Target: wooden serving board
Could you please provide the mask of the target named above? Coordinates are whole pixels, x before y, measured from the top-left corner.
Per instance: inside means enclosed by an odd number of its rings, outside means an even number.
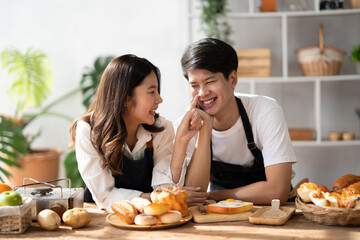
[[[253,213],[249,211],[240,213],[231,214],[227,214],[215,213],[209,212],[208,214],[204,215],[201,214],[197,206],[193,206],[189,208],[189,210],[193,216],[193,221],[197,223],[205,223],[216,222],[235,221],[248,220],[250,215]]]
[[[280,207],[280,210],[284,211],[287,214],[282,218],[267,218],[263,216],[263,213],[271,209],[271,206],[265,206],[267,207],[263,207],[254,212],[250,217],[249,215],[249,221],[254,224],[258,224],[275,225],[282,225],[286,223],[291,217],[294,213],[296,209],[297,208],[291,207]]]

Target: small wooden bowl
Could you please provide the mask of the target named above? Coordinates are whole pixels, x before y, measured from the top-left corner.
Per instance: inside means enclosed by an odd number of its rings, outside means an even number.
[[[342,139],[342,135],[344,135],[340,132],[330,132],[329,135],[329,139],[332,141],[337,141]]]
[[[345,141],[350,141],[355,139],[355,134],[351,132],[344,132],[342,135],[342,139]]]

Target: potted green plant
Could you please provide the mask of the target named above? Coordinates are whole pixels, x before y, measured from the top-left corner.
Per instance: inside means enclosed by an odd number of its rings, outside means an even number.
[[[219,39],[224,41],[230,44],[232,43],[231,39],[230,41],[231,27],[226,20],[226,15],[229,11],[227,4],[227,0],[200,0],[200,4],[201,12],[200,16],[201,26],[207,37],[211,37]]]
[[[360,74],[360,44],[356,45],[355,46],[354,44],[353,49],[351,53],[351,57],[352,61],[356,64],[356,69],[358,74]]]
[[[51,69],[47,56],[41,51],[29,47],[26,52],[22,53],[15,48],[10,47],[1,52],[1,60],[3,68],[8,68],[8,73],[12,78],[11,83],[7,92],[13,100],[15,98],[15,112],[13,116],[0,115],[0,174],[0,181],[4,182],[4,176],[10,185],[21,185],[24,177],[30,177],[42,181],[52,180],[58,177],[58,172],[59,160],[61,149],[32,149],[31,145],[36,138],[40,136],[40,131],[33,134],[25,134],[25,130],[34,120],[43,115],[54,115],[71,121],[73,119],[63,114],[52,112],[51,108],[58,103],[76,93],[78,89],[72,91],[57,99],[46,106],[43,106],[43,102],[51,91],[53,81]],[[24,111],[29,107],[34,107],[34,112],[29,113]]]
[[[100,56],[95,59],[92,69],[91,67],[86,67],[81,79],[80,83],[80,87],[82,95],[82,103],[86,110],[90,105],[94,98],[96,91],[101,79],[103,72],[107,66],[114,58],[114,56]],[[67,151],[64,162],[64,166],[66,175],[66,177],[71,179],[72,187],[84,187],[85,185],[78,170],[76,156],[74,148]]]

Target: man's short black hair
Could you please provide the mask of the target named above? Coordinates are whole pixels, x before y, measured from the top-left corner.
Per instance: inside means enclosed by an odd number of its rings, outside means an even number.
[[[220,40],[212,38],[204,38],[188,46],[183,54],[181,61],[182,68],[184,77],[188,80],[188,71],[196,69],[203,69],[215,73],[219,72],[223,73],[224,77],[228,80],[229,75],[233,70],[237,71],[238,65],[238,61],[237,54],[234,48],[228,44]]]

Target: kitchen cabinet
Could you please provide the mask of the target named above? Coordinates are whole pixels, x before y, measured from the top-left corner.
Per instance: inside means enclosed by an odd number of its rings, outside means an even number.
[[[226,19],[232,28],[231,40],[235,49],[246,48],[271,48],[271,76],[263,78],[239,78],[239,83],[235,91],[247,93],[265,95],[275,98],[283,108],[289,128],[312,128],[315,132],[314,141],[293,141],[294,146],[306,147],[315,146],[360,146],[360,120],[354,112],[355,105],[360,107],[360,74],[356,74],[355,64],[351,62],[350,55],[353,45],[360,43],[360,9],[350,9],[348,1],[344,1],[344,9],[330,10],[319,10],[320,0],[304,0],[307,10],[295,11],[286,11],[288,0],[277,1],[278,12],[260,12],[261,0],[234,1],[229,0],[229,12]],[[309,46],[318,45],[318,33],[320,24],[324,25],[324,40],[326,45],[346,51],[346,55],[343,61],[340,74],[335,76],[325,76],[303,77],[295,53],[296,49]],[[200,31],[200,18],[199,1],[193,0],[188,2],[189,16],[188,42],[192,42],[206,36]],[[328,135],[330,131],[355,132],[355,140],[349,141],[328,141]]]

